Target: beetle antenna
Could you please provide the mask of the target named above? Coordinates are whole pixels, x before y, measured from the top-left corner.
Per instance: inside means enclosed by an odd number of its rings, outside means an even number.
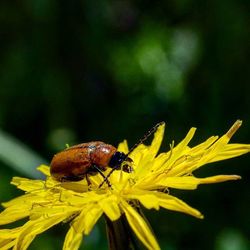
[[[157,130],[159,126],[163,125],[165,122],[161,121],[163,122],[158,123],[152,128],[137,142],[129,151],[125,156],[126,156],[125,161],[126,161],[129,155],[135,148],[141,144],[146,140],[147,140],[149,136]],[[104,179],[104,180],[99,186],[100,189],[104,183],[107,182],[108,179],[113,172],[121,166],[117,165],[118,166],[114,167]]]
[[[157,130],[159,126],[163,125],[165,122],[162,121],[162,122],[157,123],[154,127],[149,130],[137,143],[132,147],[126,155],[126,157],[127,159],[129,155],[132,151],[146,140],[150,137],[149,136]]]

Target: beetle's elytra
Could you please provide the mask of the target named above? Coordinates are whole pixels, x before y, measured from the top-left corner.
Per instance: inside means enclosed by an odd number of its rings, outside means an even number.
[[[149,131],[145,134],[143,138],[139,140],[139,142],[134,145],[127,154],[120,152],[113,146],[100,141],[94,141],[86,143],[79,144],[68,148],[54,155],[50,165],[50,171],[52,177],[59,181],[77,181],[81,180],[86,177],[88,183],[88,175],[93,175],[99,173],[103,176],[104,182],[100,185],[101,187],[105,181],[110,186],[108,178],[112,173],[115,170],[121,169],[122,165],[122,170],[129,173],[133,170],[131,166],[132,159],[128,155],[140,144],[146,140],[163,122],[156,125]],[[106,177],[103,173],[107,168],[107,167],[113,168]]]
[[[77,181],[81,180],[88,174],[93,175],[99,172],[99,173],[106,170],[108,166],[112,168],[119,168],[126,157],[126,161],[133,161],[121,152],[117,152],[116,148],[113,146],[100,141],[94,141],[92,142],[79,144],[68,148],[59,153],[55,155],[52,160],[50,165],[51,167],[50,171],[52,176],[59,181]],[[131,169],[126,165],[122,168],[126,172],[131,172]]]

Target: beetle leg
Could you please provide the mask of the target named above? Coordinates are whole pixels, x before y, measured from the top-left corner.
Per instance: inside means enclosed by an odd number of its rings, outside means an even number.
[[[87,173],[85,175],[88,186],[92,185],[91,184],[91,182]]]
[[[97,165],[92,165],[91,167],[93,168],[92,171],[93,169],[99,173],[100,173],[100,174],[104,179],[104,180],[101,185],[103,185],[104,182],[106,182],[110,188],[111,186],[111,185],[109,181],[103,173],[98,167]]]
[[[118,169],[119,169],[120,166],[118,166],[120,165],[116,166],[113,168],[112,169],[107,176],[102,175],[104,176],[104,180],[99,186],[99,188],[101,188],[105,182],[109,183],[109,180],[108,179],[113,172]]]

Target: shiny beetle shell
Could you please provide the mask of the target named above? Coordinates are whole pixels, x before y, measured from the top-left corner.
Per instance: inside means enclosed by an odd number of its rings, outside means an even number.
[[[113,146],[100,141],[94,141],[92,142],[79,144],[71,147],[67,148],[61,152],[57,153],[53,158],[50,165],[51,166],[50,170],[51,174],[56,180],[61,181],[78,181],[84,178],[88,174],[93,175],[98,172],[105,171],[108,165],[111,167],[115,167],[122,162],[125,158],[125,154],[118,152],[116,148]],[[124,157],[116,157],[124,154]],[[129,172],[125,169],[124,171]]]

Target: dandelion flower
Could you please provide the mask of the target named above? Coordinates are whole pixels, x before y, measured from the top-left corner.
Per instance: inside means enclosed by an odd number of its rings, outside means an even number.
[[[26,193],[2,204],[5,209],[0,213],[0,224],[5,225],[26,218],[26,223],[16,228],[0,230],[0,249],[27,249],[36,236],[57,224],[72,219],[64,241],[63,249],[71,250],[78,249],[85,235],[89,234],[100,217],[104,215],[111,222],[116,222],[123,217],[137,237],[146,248],[156,250],[160,248],[148,223],[138,211],[138,207],[142,206],[147,209],[158,209],[163,208],[188,214],[198,218],[203,218],[202,214],[197,210],[171,194],[171,188],[190,190],[196,189],[199,184],[208,184],[240,179],[239,175],[219,175],[203,178],[194,177],[194,171],[204,165],[210,163],[235,157],[249,152],[250,144],[228,144],[231,137],[242,124],[238,119],[225,135],[221,137],[212,136],[202,143],[193,147],[187,146],[194,135],[196,128],[191,128],[184,139],[177,145],[172,144],[167,152],[157,154],[163,139],[165,124],[160,125],[155,133],[152,143],[148,146],[141,144],[133,150],[130,156],[133,161],[133,173],[128,173],[118,170],[113,172],[109,179],[111,188],[106,182],[100,189],[99,185],[103,182],[103,177],[99,174],[89,177],[91,183],[90,187],[85,179],[77,182],[59,182],[50,177],[50,170],[48,166],[43,165],[37,168],[46,176],[46,180],[31,180],[26,178],[14,177],[11,183]],[[128,146],[126,140],[118,145],[118,151],[128,152]],[[111,170],[109,169],[103,173],[107,176]]]

